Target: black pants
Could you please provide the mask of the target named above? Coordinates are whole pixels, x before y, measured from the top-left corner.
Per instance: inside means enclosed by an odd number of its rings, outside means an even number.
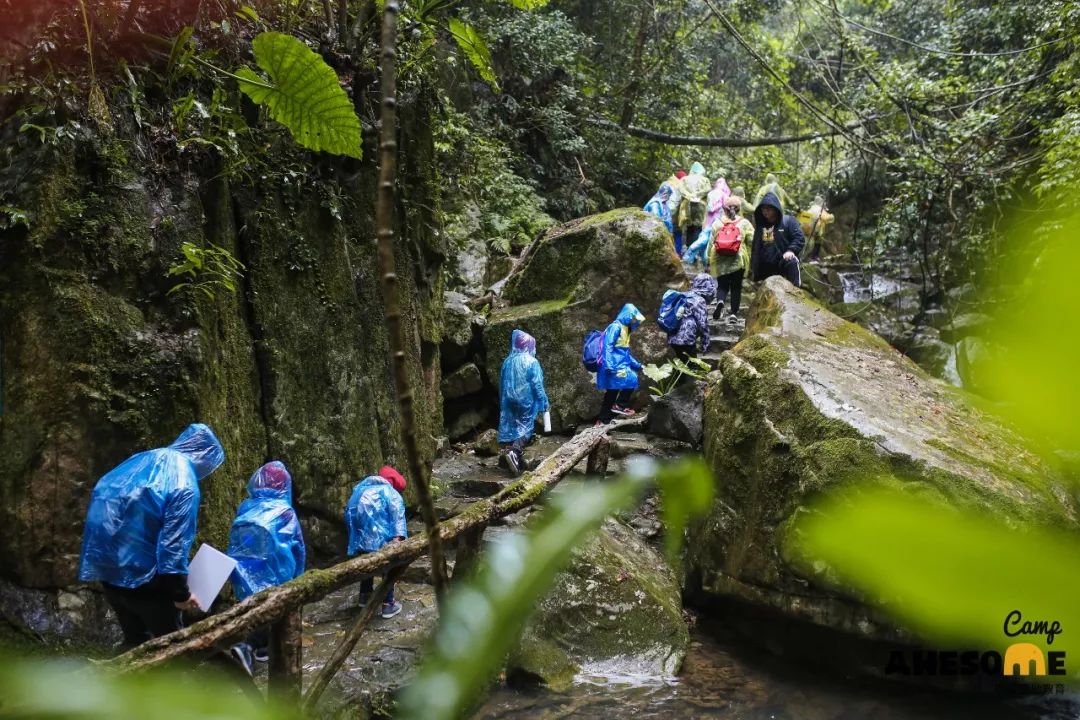
[[[730,294],[730,314],[737,314],[740,307],[741,299],[742,282],[744,275],[744,270],[740,269],[731,273],[721,275],[717,277],[718,288],[717,293],[717,300],[723,303],[727,303],[729,292]]]
[[[676,344],[672,344],[669,346],[674,353],[676,358],[686,363],[690,357],[697,357],[697,346],[693,344],[689,345]]]
[[[683,252],[689,249],[698,238],[702,230],[702,226],[698,225],[691,225],[686,228],[683,240]]]
[[[613,417],[612,407],[615,405],[625,406],[630,400],[633,390],[608,390],[605,392],[599,417],[600,421],[605,424],[612,421]]]
[[[789,261],[781,260],[776,263],[762,262],[757,271],[757,278],[759,281],[775,275],[781,275],[797,287],[801,287],[801,270],[799,260],[797,257]]]
[[[361,596],[370,596],[374,591],[374,577],[369,577],[361,580],[360,585],[360,592]],[[395,600],[394,593],[394,584],[389,584],[388,591],[386,597],[384,600],[384,604],[393,604]]]
[[[181,611],[176,608],[171,595],[152,581],[134,589],[123,588],[104,583],[104,597],[116,614],[124,636],[125,646],[134,647],[153,638],[169,634],[183,627]]]

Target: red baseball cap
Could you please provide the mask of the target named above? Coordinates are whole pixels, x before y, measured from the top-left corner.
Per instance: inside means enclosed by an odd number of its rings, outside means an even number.
[[[386,465],[379,470],[378,475],[388,481],[399,493],[403,493],[407,483],[405,479],[397,470],[390,466]]]

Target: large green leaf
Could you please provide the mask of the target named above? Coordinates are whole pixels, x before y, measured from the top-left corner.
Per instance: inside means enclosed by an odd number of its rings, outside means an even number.
[[[255,102],[267,107],[272,118],[287,127],[299,144],[310,149],[357,158],[361,156],[360,124],[350,100],[340,85],[334,70],[297,38],[282,33],[266,32],[255,37],[253,44],[256,62],[270,78],[264,79],[248,68],[239,69],[236,74],[242,91]]]
[[[549,0],[510,0],[510,3],[515,7],[522,10],[529,11],[535,10],[545,6],[548,4]]]
[[[491,55],[485,41],[474,28],[455,18],[450,18],[449,23],[449,29],[455,40],[473,66],[476,67],[481,77],[497,89],[498,85],[497,80],[492,64]]]

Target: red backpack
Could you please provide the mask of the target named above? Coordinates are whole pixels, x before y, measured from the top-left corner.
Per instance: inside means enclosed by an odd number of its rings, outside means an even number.
[[[715,253],[719,255],[737,255],[740,250],[742,242],[742,232],[736,222],[722,224],[720,228],[714,231],[713,237],[714,249]]]

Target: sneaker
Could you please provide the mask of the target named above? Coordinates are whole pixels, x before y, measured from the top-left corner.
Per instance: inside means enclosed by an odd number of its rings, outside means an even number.
[[[230,652],[237,664],[241,666],[248,676],[253,676],[253,659],[251,647],[246,643],[237,643],[230,648]]]
[[[403,607],[401,603],[396,601],[392,604],[383,603],[381,617],[384,619],[388,619],[394,617],[402,611]]]
[[[362,608],[366,607],[370,603],[372,593],[368,592],[360,592],[359,597],[359,607]]]
[[[611,411],[615,414],[625,417],[629,417],[635,415],[636,411],[631,408],[626,408],[619,406],[613,406]]]
[[[713,319],[719,320],[723,312],[725,303],[722,301],[718,301],[713,314]]]
[[[513,477],[519,477],[522,473],[522,468],[520,459],[515,451],[511,450],[505,454],[506,463]]]
[[[253,657],[256,662],[261,663],[267,663],[269,659],[269,654],[267,648],[261,648],[253,651]]]
[[[726,322],[730,325],[736,325],[739,321],[739,317],[734,314],[729,314],[726,319]]]

